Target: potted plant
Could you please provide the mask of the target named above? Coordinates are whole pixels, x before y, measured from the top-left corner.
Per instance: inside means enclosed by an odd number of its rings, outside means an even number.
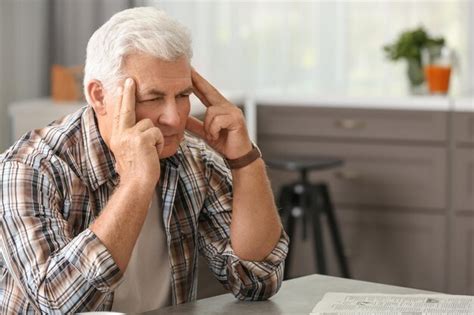
[[[422,66],[421,50],[425,48],[432,49],[439,49],[446,43],[443,37],[434,38],[429,36],[422,26],[412,30],[403,31],[394,43],[387,45],[383,47],[387,57],[391,60],[407,59],[407,74],[409,79],[411,92],[416,94],[420,92],[422,89],[424,81],[424,76]]]

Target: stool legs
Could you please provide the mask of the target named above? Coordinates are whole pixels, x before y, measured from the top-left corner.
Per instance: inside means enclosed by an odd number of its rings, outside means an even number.
[[[318,273],[323,274],[327,274],[324,245],[323,236],[323,232],[321,220],[322,213],[323,208],[320,207],[318,197],[314,188],[314,186],[309,186],[308,196],[311,197],[312,203],[312,213],[311,213],[313,225],[313,232],[315,251],[315,255],[317,266]]]
[[[316,184],[316,189],[320,192],[322,204],[327,217],[330,232],[340,269],[343,277],[350,278],[349,268],[344,254],[342,242],[335,215],[333,206],[330,198],[328,186],[325,184]]]
[[[315,253],[318,273],[323,274],[327,274],[322,224],[321,219],[322,215],[326,214],[330,234],[342,276],[346,278],[350,277],[348,265],[344,254],[342,242],[328,188],[326,184],[322,183],[314,185],[305,183],[297,183],[283,186],[279,195],[279,205],[281,209],[282,220],[286,231],[290,239],[290,244],[289,249],[285,263],[284,279],[288,279],[290,268],[292,249],[291,251],[294,234],[295,220],[301,217],[303,221],[303,225],[306,225],[306,219],[311,218],[313,230]],[[298,206],[301,211],[295,211]]]
[[[294,228],[295,220],[292,214],[293,203],[294,201],[294,196],[293,192],[292,185],[283,186],[280,193],[279,204],[281,208],[281,214],[284,227],[287,234],[290,240],[290,244],[288,250],[287,256],[285,262],[284,275],[284,279],[288,279],[289,275],[290,266],[291,258],[291,244],[294,233]]]

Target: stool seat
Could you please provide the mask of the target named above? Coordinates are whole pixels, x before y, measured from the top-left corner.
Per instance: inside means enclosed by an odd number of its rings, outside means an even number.
[[[343,165],[343,160],[335,157],[325,156],[310,157],[300,156],[280,156],[277,158],[265,159],[267,165],[272,168],[293,171],[301,171],[322,170],[329,169],[334,167],[338,167]]]

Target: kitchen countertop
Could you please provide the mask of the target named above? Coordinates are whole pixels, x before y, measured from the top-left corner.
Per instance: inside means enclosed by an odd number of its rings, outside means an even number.
[[[366,109],[408,110],[431,111],[474,111],[474,97],[463,97],[459,98],[447,96],[415,96],[395,97],[391,96],[383,97],[339,96],[303,95],[277,94],[257,94],[253,97],[256,104],[260,106],[270,105],[277,106],[288,106],[288,105],[308,107],[343,108]]]
[[[454,111],[459,112],[457,111],[464,112],[474,112],[474,96],[471,97],[455,98],[452,103],[453,105]]]
[[[247,94],[241,91],[220,91],[233,104],[243,105],[245,112],[249,134],[252,140],[256,142],[257,106],[291,106],[334,108],[365,109],[400,110],[458,112],[474,112],[474,96],[461,97],[443,96],[402,96],[398,97],[388,96],[367,97],[346,95],[340,96],[329,96],[304,94],[262,93]],[[11,103],[9,107],[9,113],[13,116],[24,113],[34,116],[36,114],[45,116],[47,111],[52,111],[59,117],[69,113],[86,104],[82,102],[63,103],[59,104],[54,103],[48,98]],[[191,99],[191,115],[203,118],[205,108],[194,94]],[[33,126],[25,126],[26,130]],[[47,118],[48,122],[53,119]]]

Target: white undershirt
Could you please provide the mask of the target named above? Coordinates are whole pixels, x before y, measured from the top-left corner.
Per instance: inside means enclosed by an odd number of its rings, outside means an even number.
[[[128,313],[137,313],[149,311],[171,305],[171,275],[169,261],[167,241],[163,223],[161,201],[157,192],[155,192],[143,226],[132,253],[130,261],[124,275],[124,280],[114,292],[114,298],[112,307],[112,311]]]

